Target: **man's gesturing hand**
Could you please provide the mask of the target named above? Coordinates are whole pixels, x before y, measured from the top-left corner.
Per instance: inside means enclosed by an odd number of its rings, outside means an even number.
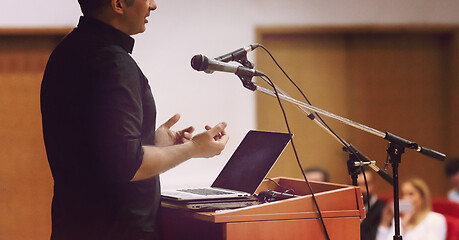
[[[194,157],[201,157],[206,158],[215,156],[220,154],[224,148],[229,139],[229,137],[226,133],[225,129],[227,125],[224,121],[211,128],[209,125],[205,127],[207,131],[201,133],[195,136],[191,139],[191,143],[194,145],[195,149],[194,153]]]
[[[169,146],[173,145],[180,144],[187,142],[192,138],[192,134],[195,128],[191,126],[179,131],[174,131],[170,128],[175,125],[180,119],[180,114],[176,114],[173,116],[158,128],[155,133],[155,145],[161,147]]]

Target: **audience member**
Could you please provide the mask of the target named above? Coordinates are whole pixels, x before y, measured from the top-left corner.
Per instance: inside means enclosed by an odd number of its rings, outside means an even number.
[[[448,193],[447,198],[451,201],[458,202],[459,204],[459,158],[452,158],[447,161],[445,167],[445,171],[446,175],[449,179],[452,188]]]
[[[313,167],[306,169],[304,172],[308,181],[314,181],[325,182],[329,182],[329,173],[325,170],[319,167]]]
[[[363,173],[358,174],[357,183],[361,190],[364,198],[366,217],[361,223],[361,240],[376,240],[376,235],[381,219],[382,212],[385,206],[385,202],[378,199],[376,191],[376,187],[374,183],[373,174],[366,170],[365,175],[368,187],[368,193],[366,187],[364,178]],[[368,201],[371,204],[368,207]]]
[[[400,204],[400,232],[404,240],[445,240],[447,228],[445,217],[443,215],[431,211],[431,199],[430,192],[427,185],[422,179],[415,178],[401,184],[401,201],[399,202],[405,201],[410,204]],[[393,204],[387,204],[383,211],[381,222],[378,229],[377,240],[392,240],[395,233],[393,219],[394,217]]]

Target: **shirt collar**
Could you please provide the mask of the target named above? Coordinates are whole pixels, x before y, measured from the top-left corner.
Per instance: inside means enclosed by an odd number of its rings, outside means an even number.
[[[81,29],[89,31],[102,35],[104,40],[120,46],[124,49],[129,53],[132,53],[135,41],[133,38],[121,31],[97,19],[83,16],[80,19],[78,26],[78,29]]]

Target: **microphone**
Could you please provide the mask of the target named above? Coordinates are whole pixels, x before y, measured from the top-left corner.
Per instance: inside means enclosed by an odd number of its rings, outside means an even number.
[[[227,54],[222,55],[216,58],[215,59],[215,60],[223,62],[236,61],[242,58],[245,58],[247,53],[251,51],[252,51],[258,47],[259,47],[259,44],[251,44],[251,45],[241,48]]]
[[[191,67],[197,71],[203,71],[210,74],[216,71],[234,73],[239,76],[247,76],[251,77],[256,76],[264,76],[264,73],[261,72],[254,69],[247,68],[242,66],[233,65],[228,63],[223,62],[207,58],[206,56],[199,54],[192,57],[191,62]]]

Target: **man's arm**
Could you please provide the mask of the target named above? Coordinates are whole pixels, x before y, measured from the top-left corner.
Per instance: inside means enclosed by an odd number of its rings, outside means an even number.
[[[134,176],[130,181],[137,181],[146,179],[160,174],[178,165],[191,158],[207,158],[219,155],[224,148],[229,138],[225,131],[226,123],[222,122],[211,128],[207,128],[207,131],[201,133],[195,136],[185,143],[163,147],[151,146],[143,146],[144,153],[141,165]]]

